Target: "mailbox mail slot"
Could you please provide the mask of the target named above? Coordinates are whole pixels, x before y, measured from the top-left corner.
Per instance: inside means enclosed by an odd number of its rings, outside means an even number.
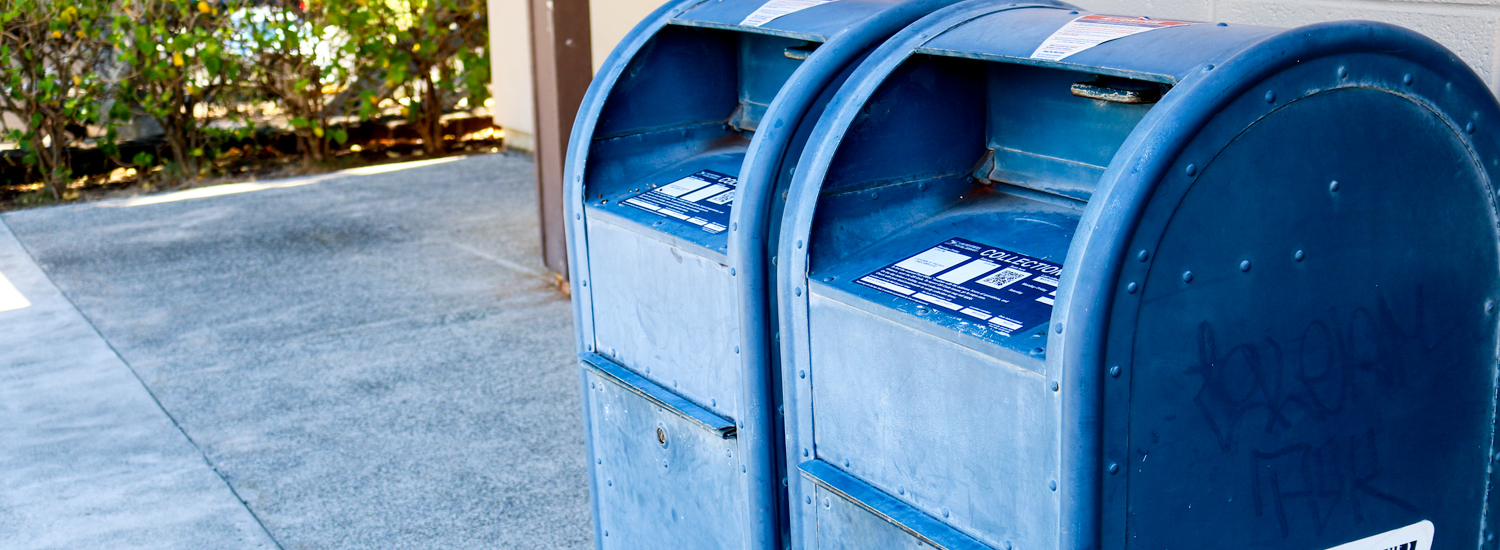
[[[1435,549],[1493,547],[1495,388],[1500,260],[1494,180],[1500,161],[1500,109],[1479,79],[1442,46],[1409,31],[1378,23],[1340,22],[1290,30],[1107,16],[979,0],[937,11],[889,39],[854,71],[821,117],[796,168],[781,229],[778,298],[789,460],[802,473],[789,486],[794,543],[800,548],[1140,548]]]
[[[785,525],[783,481],[786,474],[780,457],[767,269],[769,240],[792,163],[816,116],[856,60],[903,26],[954,0],[842,0],[821,5],[781,0],[694,0],[666,5],[634,29],[604,64],[585,99],[573,131],[566,170],[569,244],[596,543],[601,548],[722,548],[777,549]]]

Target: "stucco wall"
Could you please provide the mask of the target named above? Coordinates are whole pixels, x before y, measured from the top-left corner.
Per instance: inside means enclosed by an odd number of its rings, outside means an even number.
[[[1385,22],[1409,28],[1434,39],[1453,51],[1481,76],[1493,90],[1499,90],[1496,75],[1500,73],[1500,0],[1474,0],[1462,2],[1427,0],[1070,0],[1074,4],[1091,11],[1111,14],[1259,25],[1288,28],[1315,23],[1342,20],[1365,20]]]
[[[492,113],[496,124],[506,129],[507,143],[513,149],[531,150],[534,130],[533,104],[527,0],[488,0],[492,69]],[[593,67],[596,71],[609,53],[631,28],[661,4],[662,0],[590,0],[591,54]]]

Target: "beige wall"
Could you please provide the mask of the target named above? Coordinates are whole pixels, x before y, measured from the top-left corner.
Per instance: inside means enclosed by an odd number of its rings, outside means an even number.
[[[608,55],[614,48],[635,25],[663,4],[665,0],[590,0],[592,64],[596,73]]]
[[[508,148],[530,151],[534,148],[532,137],[534,130],[530,43],[527,4],[527,0],[488,0],[488,11],[492,72],[492,101],[490,109],[496,124],[505,129]]]
[[[1145,15],[1154,17],[1260,25],[1287,28],[1322,22],[1353,19],[1386,22],[1409,28],[1436,40],[1454,52],[1471,67],[1495,90],[1499,90],[1500,60],[1500,0],[1441,1],[1437,0],[1069,0],[1074,4],[1091,11],[1123,15]]]
[[[533,146],[534,123],[527,0],[488,0],[492,72],[492,113],[496,124],[505,128],[508,148],[531,151]],[[593,66],[596,71],[613,48],[636,24],[661,4],[662,0],[590,0],[591,52]]]

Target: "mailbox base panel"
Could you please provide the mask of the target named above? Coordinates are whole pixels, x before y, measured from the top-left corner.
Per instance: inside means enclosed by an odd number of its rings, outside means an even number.
[[[585,368],[582,374],[588,383],[589,435],[596,463],[591,484],[599,515],[600,548],[610,550],[642,550],[714,548],[739,548],[743,544],[746,510],[737,439],[726,439],[650,402],[634,392]]]
[[[920,540],[891,523],[822,487],[817,490],[814,504],[817,508],[818,550],[867,550],[871,549],[916,550],[931,548]]]

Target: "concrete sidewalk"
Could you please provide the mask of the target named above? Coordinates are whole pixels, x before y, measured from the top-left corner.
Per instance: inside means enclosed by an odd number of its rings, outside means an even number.
[[[0,547],[121,548],[120,536],[138,536],[143,548],[249,548],[269,544],[285,548],[591,548],[569,305],[540,266],[531,160],[521,156],[487,155],[130,199],[9,213],[1,218],[64,296],[55,299],[64,314],[75,304],[86,324],[45,338],[10,337],[44,302],[0,315],[0,424],[40,442],[19,451],[0,447]],[[140,440],[177,447],[155,453],[181,463],[195,457],[198,470],[82,476],[131,461],[134,454],[104,438],[82,435],[99,453],[95,461],[16,472],[27,463],[53,464],[42,424],[90,426],[98,417],[155,419],[158,427],[138,430]],[[95,541],[58,539],[99,512],[127,509],[109,498],[152,509],[127,483],[147,478],[201,497],[199,523],[170,523],[144,516],[119,516],[120,535]],[[95,392],[87,376],[55,374],[70,368],[127,377]],[[11,253],[0,271],[16,280],[46,279],[27,270]],[[93,401],[50,396],[34,389],[45,382],[57,385],[57,396],[92,396]],[[122,412],[102,412],[90,403],[101,399]],[[91,322],[94,352],[83,346]]]

